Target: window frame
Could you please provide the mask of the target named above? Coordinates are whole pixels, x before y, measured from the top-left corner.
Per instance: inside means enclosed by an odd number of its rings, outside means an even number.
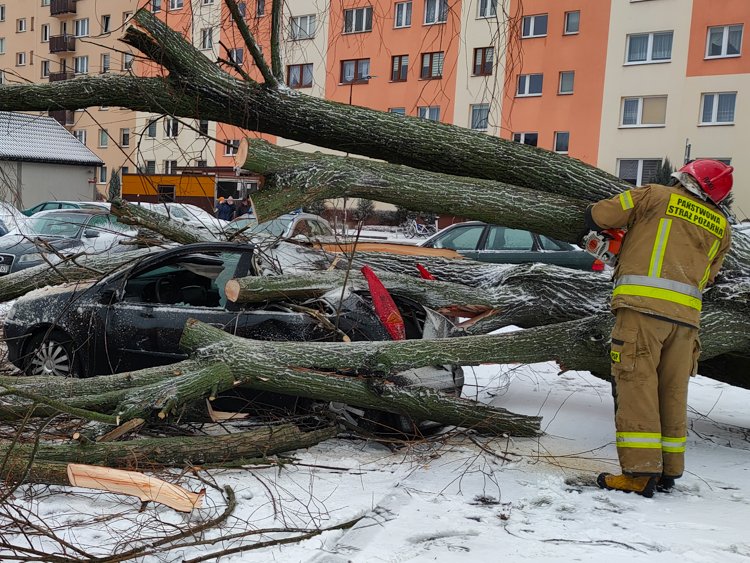
[[[399,29],[410,28],[412,24],[413,8],[413,4],[412,0],[408,0],[406,1],[396,2],[394,6],[394,29]],[[403,7],[403,13],[401,14],[403,22],[399,26],[399,9]],[[408,22],[404,21],[408,19]]]
[[[359,59],[350,59],[342,60],[340,66],[340,84],[347,85],[356,83],[359,84],[365,84],[369,82],[370,70],[370,58],[361,58]],[[347,63],[354,63],[353,79],[349,81],[345,80],[345,75],[344,68]],[[359,76],[360,72],[359,73],[360,66],[364,66],[365,60],[367,64],[367,71],[363,76]]]
[[[239,149],[240,141],[239,139],[226,139],[223,145],[224,147],[224,152],[223,156],[233,156],[237,154]]]
[[[168,116],[164,118],[164,125],[165,139],[176,139],[179,135],[180,128],[180,124],[179,120],[175,117]]]
[[[184,0],[169,0],[169,11],[174,11],[182,9],[184,6]]]
[[[733,126],[736,122],[737,100],[738,91],[724,91],[722,92],[707,92],[701,93],[699,120],[698,126],[702,127],[713,126]],[[734,101],[732,111],[732,121],[718,121],[718,116],[719,96],[731,94],[734,96]],[[705,100],[707,96],[712,96],[714,100],[712,107],[712,121],[703,121],[703,119],[705,108]]]
[[[564,20],[563,35],[567,36],[570,35],[576,35],[580,33],[580,22],[581,10],[572,10],[564,12]],[[569,31],[569,17],[573,14],[578,14],[578,19],[577,26],[575,31]]]
[[[372,31],[373,13],[373,6],[363,6],[361,7],[348,8],[344,10],[344,18],[343,16],[344,25],[343,34],[348,35],[360,33],[368,33]],[[362,29],[357,29],[357,12],[363,12],[362,21]],[[347,13],[351,13],[351,23],[352,29],[347,31]],[[367,27],[368,23],[368,12],[369,14],[369,28]]]
[[[201,37],[200,50],[213,50],[213,26],[208,28],[201,28]]]
[[[517,80],[516,97],[541,97],[543,93],[544,83],[544,73],[530,73],[528,74],[519,74]],[[531,82],[531,76],[541,76],[542,80],[541,87],[539,92],[530,92]],[[519,93],[520,91],[521,82],[522,78],[526,78],[525,79],[526,86],[523,93]]]
[[[478,0],[478,12],[477,19],[497,18],[497,0]]]
[[[155,139],[157,136],[157,125],[158,119],[151,119],[147,124],[145,131],[145,138]]]
[[[706,47],[704,55],[704,60],[711,60],[729,58],[736,58],[741,56],[744,36],[744,23],[738,23],[736,24],[732,24],[717,26],[709,26],[707,30],[706,39]],[[722,44],[722,53],[718,55],[710,55],[709,50],[711,45],[710,40],[712,31],[717,29],[723,29]],[[727,51],[729,43],[729,33],[732,27],[741,27],[740,43],[737,54],[727,54]]]
[[[73,58],[73,66],[74,74],[79,75],[84,75],[89,73],[88,55],[83,55],[81,56],[77,56]],[[79,67],[83,68],[82,71]]]
[[[521,22],[521,39],[529,39],[545,37],[548,35],[549,29],[549,13],[538,13],[540,14],[527,15],[523,16]],[[536,34],[537,19],[543,17],[546,21],[544,33]],[[524,35],[524,30],[526,21],[530,22],[529,26],[530,34],[528,35]]]
[[[469,126],[471,130],[478,131],[489,131],[489,123],[490,103],[479,103],[477,104],[470,104],[470,122]],[[478,110],[487,112],[484,118],[484,127],[475,127],[475,112]]]
[[[109,145],[109,137],[108,130],[100,128],[98,133],[97,146],[99,148],[107,148]]]
[[[568,70],[566,71],[560,71],[559,73],[558,90],[557,95],[573,95],[575,91],[575,70]],[[570,90],[563,91],[563,79],[564,75],[572,75],[572,86]]]
[[[316,33],[317,19],[315,14],[306,14],[308,15],[292,16],[290,19],[290,41],[300,41],[314,39]],[[306,20],[306,24],[305,28],[298,24],[304,19]]]
[[[41,70],[40,75],[41,73],[41,78],[48,78],[50,74],[50,60],[42,60],[41,63]]]
[[[108,73],[111,69],[111,53],[102,53],[100,57],[101,67],[101,73]]]
[[[417,117],[421,119],[429,120],[439,122],[440,120],[440,105],[436,106],[418,106],[417,111]],[[434,110],[437,114],[435,119],[430,117]]]
[[[624,129],[643,128],[662,128],[666,127],[666,105],[668,101],[668,95],[649,95],[645,96],[624,96],[621,101],[619,125],[618,128]],[[642,123],[643,117],[644,101],[648,99],[665,99],[665,114],[664,123],[645,123],[647,124]],[[632,100],[638,100],[637,119],[637,123],[633,124],[624,124],[625,110],[625,103]]]
[[[408,78],[409,57],[407,53],[406,55],[395,55],[391,57],[391,82],[406,82]]]
[[[84,37],[88,37],[90,33],[89,18],[82,18],[74,20],[74,33],[73,35],[77,38]]]
[[[101,33],[111,33],[111,14],[106,14],[101,16],[100,22],[101,28]]]
[[[672,61],[672,57],[674,44],[674,30],[666,30],[662,31],[657,31],[637,33],[627,34],[626,38],[625,53],[625,59],[624,66],[633,66],[649,64],[660,64],[669,63]],[[667,34],[668,32],[672,37],[672,44],[670,47],[670,54],[668,59],[653,59],[653,48],[654,36],[658,34]],[[630,53],[630,44],[633,37],[640,37],[643,36],[648,36],[647,47],[647,56],[645,60],[641,61],[632,61],[628,60]]]
[[[241,65],[244,64],[244,48],[239,47],[237,48],[232,48],[228,50],[228,57],[229,61],[237,65]]]
[[[425,0],[424,5],[424,16],[423,25],[436,25],[445,24],[447,21],[450,8],[448,4],[448,0]],[[434,21],[428,21],[428,5],[432,3],[436,4],[434,11],[435,17]]]
[[[444,51],[437,52],[422,53],[420,57],[421,64],[420,71],[420,80],[439,80],[443,78],[444,55],[445,55]],[[438,69],[439,74],[433,74],[434,59],[439,55],[440,56],[439,71]],[[429,63],[426,67],[425,65],[425,57],[428,57]],[[425,75],[425,68],[429,69],[429,73]]]
[[[313,75],[313,63],[301,63],[295,64],[287,65],[287,84],[290,88],[297,89],[311,88],[314,82]],[[293,67],[299,69],[299,85],[292,85],[291,75]],[[309,77],[310,79],[308,84],[304,80],[306,67],[310,68]]]
[[[635,183],[631,185],[639,186],[643,186],[643,169],[645,161],[652,161],[659,162],[659,166],[663,165],[663,160],[660,158],[617,158],[617,177],[626,182],[628,181],[621,176],[621,167],[623,161],[634,161],[638,162],[637,171]]]
[[[129,147],[130,145],[130,128],[121,128],[120,131],[120,146],[123,147]]]
[[[530,146],[538,147],[539,135],[538,131],[526,131],[524,132],[516,132],[512,133],[511,141]],[[536,135],[536,140],[535,144],[527,143],[526,138],[530,135]],[[518,137],[518,139],[515,138]]]
[[[494,72],[494,46],[489,46],[487,47],[474,48],[473,60],[472,76],[492,76]],[[477,65],[477,54],[481,52],[481,62]],[[487,55],[488,52],[493,53],[491,58],[488,62]],[[489,72],[486,67],[489,62]]]
[[[555,131],[553,141],[553,151],[559,154],[569,154],[570,135],[570,131]],[[563,150],[558,149],[558,142],[561,135],[567,135],[566,148]]]
[[[48,43],[50,40],[50,34],[51,36],[50,28],[50,24],[42,24],[41,27],[41,42],[44,43]]]
[[[71,132],[75,138],[85,146],[86,145],[87,137],[87,130],[85,129],[77,129],[79,130],[75,130],[71,131]]]
[[[27,25],[27,21],[25,17],[21,18],[17,18],[16,23],[16,33],[23,33],[27,31],[28,30]]]

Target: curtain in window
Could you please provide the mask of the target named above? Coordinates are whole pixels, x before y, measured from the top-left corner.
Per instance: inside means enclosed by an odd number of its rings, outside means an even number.
[[[492,17],[496,16],[497,0],[481,0],[480,5],[480,17]]]
[[[345,61],[342,66],[342,82],[350,82],[354,80],[354,75],[355,65],[354,61]]]
[[[484,104],[480,105],[472,106],[472,110],[471,129],[486,130],[488,126],[488,122],[489,106]]]
[[[619,172],[618,176],[621,179],[632,184],[636,184],[638,175],[638,160],[620,160]]]
[[[701,123],[709,123],[713,121],[713,113],[714,95],[710,94],[705,94],[704,99]]]
[[[443,22],[447,21],[448,9],[448,0],[438,0],[439,4],[439,17],[438,21]]]
[[[742,31],[743,27],[740,25],[736,26],[730,26],[728,32],[729,35],[728,40],[727,51],[727,55],[736,55],[740,53],[740,49],[742,37]]]
[[[369,76],[370,73],[369,68],[369,59],[363,59],[358,61],[357,68],[357,74],[356,79],[362,79]]]
[[[628,48],[628,62],[638,62],[647,60],[648,44],[648,35],[631,35]]]
[[[642,168],[642,177],[641,184],[644,185],[653,182],[656,178],[658,170],[661,165],[661,160],[657,159],[651,160],[644,160]]]
[[[736,93],[727,93],[725,94],[719,94],[718,97],[717,122],[733,122],[734,120]]]
[[[623,112],[622,125],[634,125],[638,124],[638,115],[639,99],[635,98],[631,99],[625,99],[623,103]]]
[[[541,94],[543,87],[543,74],[533,74],[529,76],[529,94]]]
[[[441,53],[437,53],[433,54],[432,58],[432,62],[431,75],[434,77],[438,77],[442,76],[444,55],[441,51]]]
[[[708,56],[721,56],[722,52],[723,36],[724,28],[712,28],[709,32],[709,39]]]
[[[436,7],[437,0],[426,0],[425,15],[425,23],[433,23],[436,21],[436,17],[437,5]]]
[[[345,27],[344,31],[348,33],[353,31],[354,25],[354,10],[345,10]]]
[[[300,87],[300,67],[297,65],[293,65],[289,67],[289,85],[291,88]]]
[[[311,86],[313,81],[313,64],[306,64],[302,66],[302,86]]]
[[[485,49],[485,57],[484,74],[488,75],[492,74],[493,63],[494,57],[494,48],[490,47]]]
[[[671,54],[673,37],[673,32],[661,33],[654,34],[653,39],[652,60],[666,60],[671,58]]]

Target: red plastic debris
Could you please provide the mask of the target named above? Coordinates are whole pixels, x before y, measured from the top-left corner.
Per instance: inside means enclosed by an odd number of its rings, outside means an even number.
[[[367,281],[372,298],[375,311],[381,322],[393,340],[406,340],[405,324],[401,315],[393,299],[383,284],[371,268],[367,266],[362,266],[361,271]]]
[[[431,280],[435,280],[436,278],[422,265],[418,263],[416,265],[421,277],[424,279]]]

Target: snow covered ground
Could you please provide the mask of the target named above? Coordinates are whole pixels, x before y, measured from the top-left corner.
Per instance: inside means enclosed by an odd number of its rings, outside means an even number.
[[[199,538],[213,542],[147,557],[145,561],[180,561],[200,557],[254,541],[267,541],[287,535],[267,533],[241,540],[220,541],[218,537],[265,528],[327,528],[365,514],[369,516],[349,530],[325,532],[305,541],[228,555],[220,561],[253,562],[416,562],[559,561],[738,562],[750,559],[750,538],[746,530],[750,517],[750,413],[747,408],[750,393],[698,376],[691,381],[687,473],[672,494],[658,494],[652,499],[602,490],[583,484],[600,471],[617,469],[609,385],[585,372],[558,373],[553,363],[527,366],[485,366],[467,369],[466,393],[517,412],[542,415],[545,434],[537,439],[471,439],[463,435],[391,449],[376,443],[338,439],[295,453],[296,463],[285,466],[204,472],[201,477],[221,487],[232,486],[239,505],[221,528],[208,530]],[[227,504],[217,488],[208,487],[206,507],[184,516],[162,506],[148,506],[142,513],[136,500],[81,489],[28,488],[13,502],[30,509],[66,539],[90,553],[127,550],[139,538],[150,538],[215,518]],[[194,477],[174,478],[189,489],[198,490],[206,485]]]

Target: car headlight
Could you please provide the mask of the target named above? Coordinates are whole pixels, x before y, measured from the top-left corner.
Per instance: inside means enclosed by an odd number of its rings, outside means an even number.
[[[44,259],[42,253],[31,253],[25,254],[19,256],[17,260],[18,263],[40,262]]]

